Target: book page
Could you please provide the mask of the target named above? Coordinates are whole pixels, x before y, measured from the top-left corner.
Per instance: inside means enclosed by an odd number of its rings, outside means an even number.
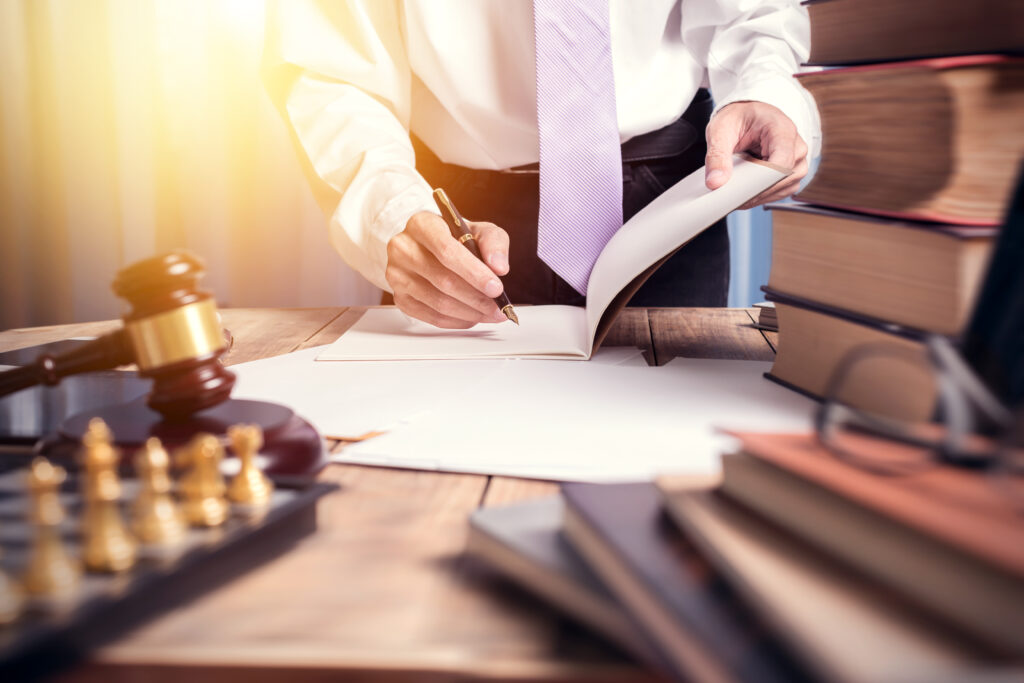
[[[520,326],[508,321],[494,324],[479,324],[467,330],[442,329],[411,318],[396,308],[370,308],[355,324],[318,356],[318,360],[420,360],[529,357],[585,360],[589,356],[584,309],[580,307],[551,305],[547,306],[524,306],[516,309]]]
[[[596,262],[589,280],[587,298],[587,353],[591,353],[602,316],[619,293],[649,267],[687,242],[712,224],[788,175],[788,171],[741,155],[734,155],[733,177],[722,187],[714,191],[706,189],[704,168],[699,169],[674,185],[625,223],[607,244]]]

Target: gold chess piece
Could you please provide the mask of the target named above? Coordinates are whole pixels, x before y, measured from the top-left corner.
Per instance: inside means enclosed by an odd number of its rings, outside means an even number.
[[[141,489],[133,504],[132,511],[132,531],[142,544],[153,547],[172,547],[183,543],[186,533],[186,524],[184,514],[170,494],[172,484],[168,472],[171,460],[157,437],[151,437],[135,455],[134,462]]]
[[[258,468],[255,461],[257,455],[263,444],[263,435],[259,425],[237,425],[229,428],[228,435],[232,443],[233,449],[241,464],[240,470],[230,483],[227,493],[228,499],[241,506],[255,510],[262,510],[269,506],[274,488],[273,483]]]
[[[225,497],[226,487],[219,468],[224,455],[224,449],[217,438],[209,434],[198,434],[181,452],[182,462],[191,468],[180,480],[180,491],[183,498],[183,509],[187,520],[192,526],[207,527],[218,526],[226,521],[229,511],[229,506]]]
[[[112,435],[106,424],[99,418],[94,418],[90,422],[83,440],[81,455],[83,467],[83,489],[84,507],[82,527],[82,557],[88,570],[100,572],[118,572],[127,570],[134,566],[137,554],[137,544],[125,527],[120,509],[121,483],[117,473],[118,452],[112,445]]]
[[[68,555],[60,537],[59,526],[66,515],[58,497],[58,488],[66,477],[65,469],[54,466],[44,458],[36,458],[31,465],[28,477],[28,487],[30,495],[29,519],[35,531],[29,557],[22,584],[28,596],[45,599],[62,600],[71,596],[79,585],[81,573],[81,565]]]

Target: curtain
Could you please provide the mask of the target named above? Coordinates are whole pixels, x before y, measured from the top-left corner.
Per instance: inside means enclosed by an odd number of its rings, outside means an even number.
[[[259,72],[265,5],[257,0],[0,0],[0,328],[114,318],[122,307],[109,288],[117,269],[131,262],[173,248],[189,248],[208,264],[204,287],[214,292],[221,306],[315,306],[377,303],[381,293],[346,266],[329,243],[325,217],[310,192],[285,126],[264,91]]]

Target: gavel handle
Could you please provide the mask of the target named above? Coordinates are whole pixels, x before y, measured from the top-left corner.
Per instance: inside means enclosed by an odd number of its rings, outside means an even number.
[[[41,384],[52,386],[58,384],[61,378],[70,375],[113,368],[134,362],[131,347],[123,330],[117,330],[61,355],[43,354],[32,364],[16,368],[0,373],[0,396],[5,396],[25,388]]]

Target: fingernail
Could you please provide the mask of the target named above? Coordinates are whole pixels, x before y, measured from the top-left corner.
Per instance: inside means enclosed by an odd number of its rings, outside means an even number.
[[[502,292],[502,287],[499,281],[495,279],[491,279],[485,286],[484,293],[488,296],[492,298],[496,297]]]
[[[500,253],[493,254],[490,259],[490,264],[493,269],[503,271],[508,270],[508,259],[506,254]]]
[[[724,179],[724,173],[720,170],[715,169],[711,171],[706,177],[706,183],[713,183],[721,181]]]

